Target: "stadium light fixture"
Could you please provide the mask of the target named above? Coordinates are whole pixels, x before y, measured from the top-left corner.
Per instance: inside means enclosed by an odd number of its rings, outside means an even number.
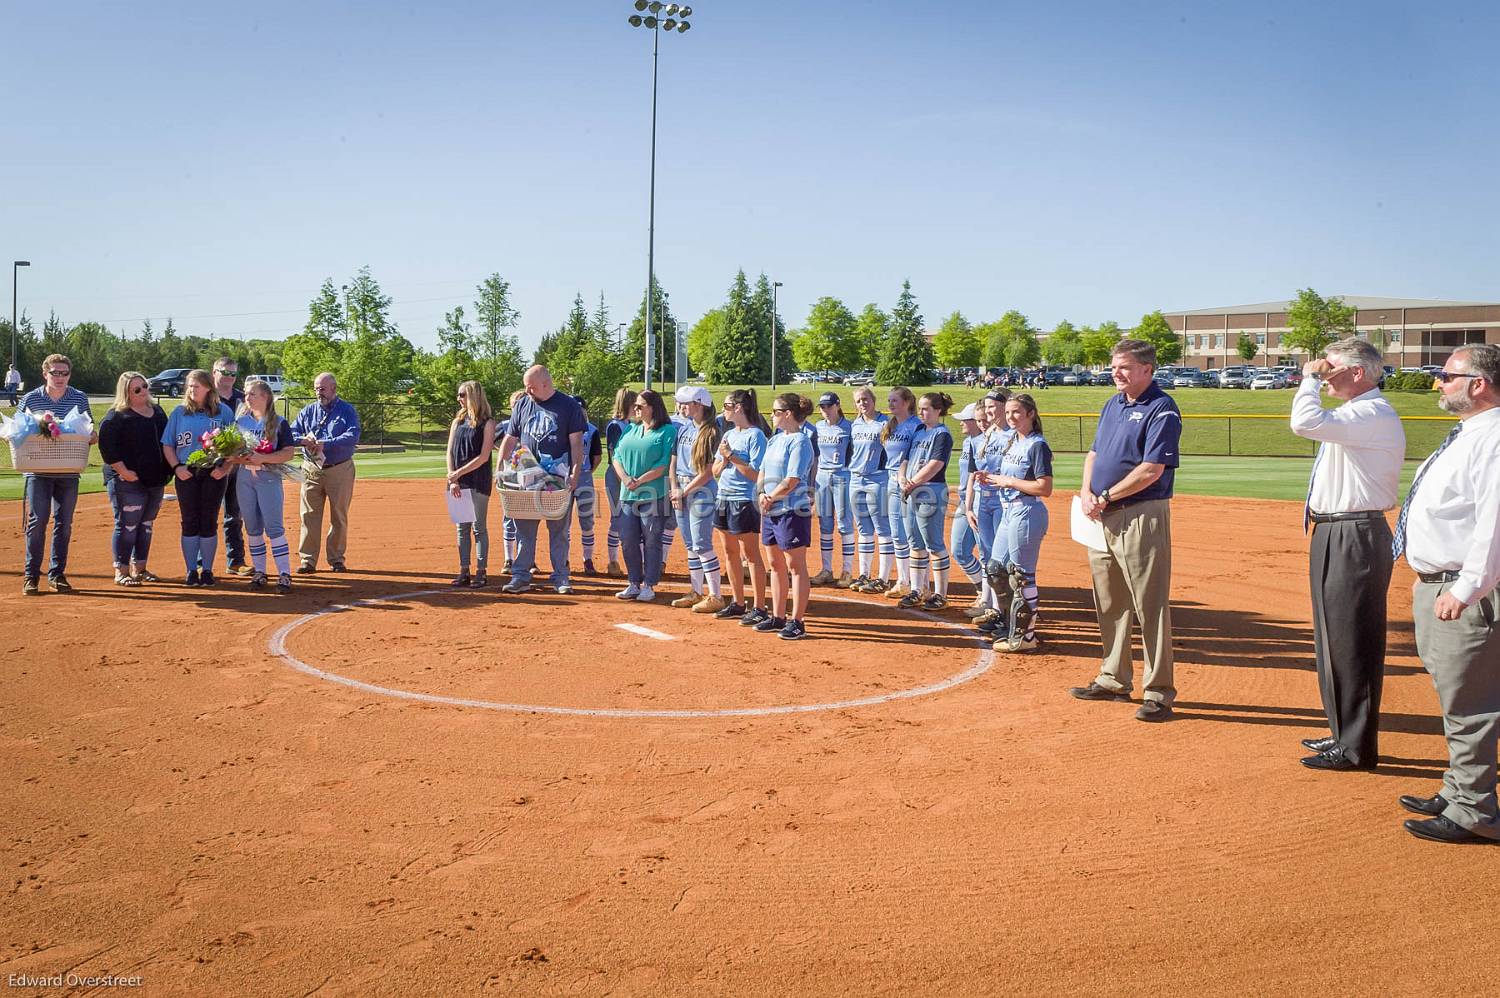
[[[633,7],[638,12],[648,12],[645,17],[638,13],[627,17],[632,27],[642,27],[651,30],[653,38],[651,117],[650,174],[648,202],[648,279],[646,289],[645,331],[644,388],[652,388],[657,346],[653,322],[655,282],[654,275],[654,219],[656,164],[656,135],[659,47],[659,39],[662,31],[684,33],[691,27],[686,19],[693,12],[690,7],[673,3],[665,4],[657,0],[634,0]],[[668,17],[663,20],[656,17],[664,8]]]
[[[780,281],[772,282],[773,302],[771,316],[771,395],[775,395],[777,384],[776,357],[777,329],[778,290],[784,284]]]

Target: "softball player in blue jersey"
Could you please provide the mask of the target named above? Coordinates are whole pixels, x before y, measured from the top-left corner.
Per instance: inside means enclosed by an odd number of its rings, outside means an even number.
[[[619,502],[621,483],[613,467],[614,453],[621,437],[630,427],[637,394],[633,389],[622,387],[617,392],[614,403],[612,417],[606,425],[604,433],[608,460],[605,476],[605,487],[609,505],[610,521],[607,536],[607,549],[608,555],[607,574],[612,577],[623,577],[625,573],[620,561],[620,539],[618,529],[618,522],[620,514]]]
[[[907,458],[914,438],[922,423],[915,414],[916,398],[907,387],[896,387],[891,390],[888,399],[890,415],[880,434],[886,455],[886,467],[891,476],[887,493],[887,514],[893,541],[896,570],[896,581],[885,593],[886,597],[899,600],[916,590],[915,580],[911,572],[908,521],[908,506],[904,489]]]
[[[504,558],[502,573],[507,575],[511,574],[514,559],[518,554],[519,542],[517,528],[513,519],[502,515],[502,542]],[[509,432],[510,420],[506,419],[497,423],[496,440],[502,440]],[[517,390],[510,398],[510,411],[514,413],[515,408],[520,399],[527,396],[524,390]]]
[[[686,423],[679,423],[670,493],[672,504],[688,555],[691,593],[672,601],[671,606],[691,609],[694,613],[716,614],[728,605],[721,595],[721,569],[713,541],[717,485],[713,475],[714,457],[719,445],[719,431],[711,395],[705,387],[683,386],[676,391],[676,401],[685,408]]]
[[[874,391],[862,386],[853,393],[858,416],[851,422],[850,487],[853,510],[858,529],[858,576],[850,588],[863,593],[883,593],[889,588],[885,580],[891,571],[894,552],[891,524],[887,511],[888,474],[882,436],[887,417],[878,411]],[[879,566],[872,577],[872,562],[879,539]]]
[[[922,425],[913,439],[906,463],[903,490],[908,517],[907,530],[911,540],[911,592],[900,600],[899,606],[937,611],[946,607],[950,561],[945,541],[945,522],[948,494],[945,475],[954,447],[953,437],[944,420],[952,405],[952,397],[940,392],[929,392],[920,397],[917,413]]]
[[[1004,512],[992,558],[1006,567],[1011,596],[1009,632],[1004,641],[997,640],[993,647],[1014,652],[1035,650],[1039,645],[1034,628],[1039,600],[1036,575],[1040,546],[1048,528],[1048,511],[1042,500],[1051,495],[1053,488],[1052,454],[1042,432],[1042,422],[1032,396],[1020,393],[1006,402],[1005,417],[1012,434],[1002,456],[1000,473],[990,478],[999,488]]]
[[[766,572],[759,545],[761,517],[755,493],[766,448],[768,427],[758,409],[756,394],[752,388],[729,392],[723,406],[730,426],[721,437],[713,470],[718,479],[715,525],[724,537],[725,560],[731,585],[732,601],[714,616],[718,619],[738,618],[743,626],[753,627],[771,618],[770,607],[766,593]],[[747,594],[744,587],[747,564],[752,588]]]
[[[810,434],[802,431],[813,407],[811,400],[795,393],[785,393],[775,397],[771,414],[779,432],[768,442],[758,484],[760,512],[762,516],[761,543],[770,561],[772,617],[754,626],[760,632],[778,631],[783,640],[797,640],[805,636],[804,618],[810,589],[805,555],[811,540],[812,502],[808,482],[815,478],[817,449]]]
[[[818,405],[824,416],[813,428],[819,457],[815,494],[823,569],[810,580],[812,585],[836,585],[840,588],[849,588],[853,581],[854,529],[851,501],[850,457],[852,424],[843,414],[839,396],[832,391],[821,395]],[[843,573],[835,578],[833,569],[834,537],[835,527],[840,537]]]
[[[1007,391],[997,388],[991,390],[982,401],[989,420],[989,425],[978,448],[974,469],[969,481],[976,517],[980,557],[985,573],[981,594],[982,612],[974,621],[982,632],[1003,638],[1008,632],[1009,588],[1004,564],[992,560],[1003,514],[1003,509],[999,486],[991,483],[991,477],[1000,474],[1003,453],[1013,433],[1005,425],[1004,408],[1010,397]],[[1002,606],[1002,595],[1007,598]]]
[[[959,458],[959,478],[957,490],[958,503],[950,530],[949,547],[952,561],[957,564],[979,593],[984,577],[982,564],[975,552],[977,537],[974,514],[968,504],[969,497],[967,487],[984,424],[982,407],[970,403],[957,416],[963,432]],[[977,596],[973,606],[981,606]]]

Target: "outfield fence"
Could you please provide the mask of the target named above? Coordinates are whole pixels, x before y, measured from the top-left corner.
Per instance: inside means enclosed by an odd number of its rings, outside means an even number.
[[[1285,414],[1235,414],[1183,414],[1182,455],[1237,457],[1312,457],[1317,443],[1292,434]],[[408,401],[351,402],[364,420],[367,414],[377,417],[365,421],[375,431],[365,436],[361,443],[378,449],[445,450],[449,426],[456,410],[455,405],[424,406]],[[1045,435],[1054,453],[1086,453],[1093,440],[1098,420],[1098,412],[1041,412]],[[1434,452],[1456,420],[1451,416],[1401,416],[1409,459],[1419,460]],[[283,397],[282,404],[288,420],[313,399]]]
[[[1239,457],[1312,457],[1316,450],[1316,442],[1295,435],[1290,429],[1288,416],[1277,414],[1182,414],[1183,428],[1180,451],[1185,455]],[[1055,453],[1086,452],[1093,441],[1099,413],[1041,413],[1046,439]],[[1457,420],[1451,416],[1401,416],[1409,460],[1421,460],[1433,452]]]

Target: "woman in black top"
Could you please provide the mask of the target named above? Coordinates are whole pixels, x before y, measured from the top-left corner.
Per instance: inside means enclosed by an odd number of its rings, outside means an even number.
[[[112,544],[116,585],[131,587],[161,580],[146,569],[153,529],[163,498],[164,486],[172,475],[159,442],[168,421],[164,412],[152,399],[145,376],[129,370],[119,376],[114,404],[101,422],[98,433],[104,480],[114,513]]]
[[[480,588],[487,585],[487,564],[489,544],[487,528],[487,508],[493,485],[491,454],[495,444],[496,426],[482,384],[471,380],[459,385],[457,397],[460,408],[450,428],[447,461],[447,484],[454,498],[460,496],[463,490],[471,490],[474,507],[474,521],[456,524],[460,570],[450,585]],[[470,576],[470,536],[472,532],[477,570]]]

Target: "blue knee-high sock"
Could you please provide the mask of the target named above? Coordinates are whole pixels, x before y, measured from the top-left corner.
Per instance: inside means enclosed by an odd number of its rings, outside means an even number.
[[[199,553],[202,569],[212,574],[215,555],[217,551],[218,541],[217,536],[198,538],[199,544]]]
[[[284,575],[290,575],[289,543],[284,533],[270,538],[270,545],[272,557],[279,574]]]
[[[187,571],[191,573],[197,570],[200,553],[199,546],[200,538],[193,536],[183,536],[180,543]]]
[[[253,570],[264,575],[266,567],[266,546],[264,536],[259,534],[247,534],[246,540]]]

